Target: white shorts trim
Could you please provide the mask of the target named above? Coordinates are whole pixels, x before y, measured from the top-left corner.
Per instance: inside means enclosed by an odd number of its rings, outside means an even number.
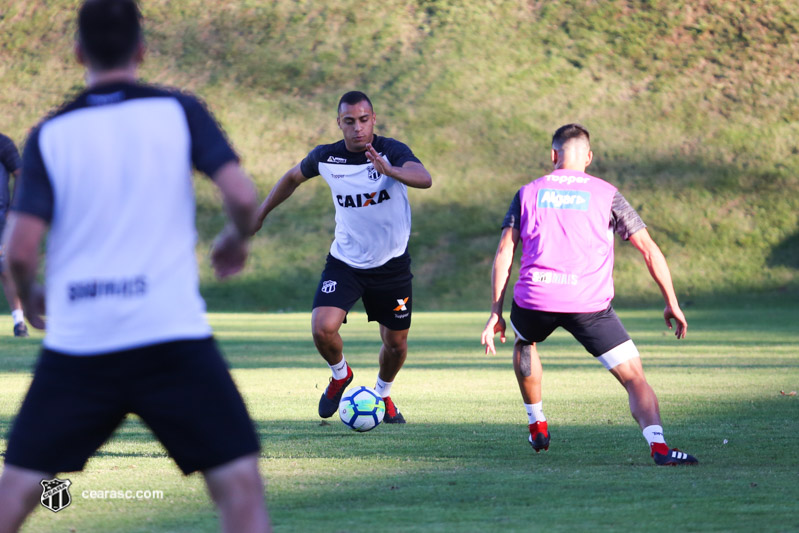
[[[603,364],[603,366],[608,370],[612,369],[620,364],[636,357],[640,357],[639,353],[632,340],[628,340],[623,343],[615,347],[596,358]]]
[[[520,333],[513,323],[513,321],[509,320],[511,327],[513,330],[517,339],[522,341],[528,343],[532,344],[532,342],[528,340],[522,335]]]

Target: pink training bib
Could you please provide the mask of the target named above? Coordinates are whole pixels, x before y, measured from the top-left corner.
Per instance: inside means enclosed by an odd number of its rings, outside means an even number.
[[[613,232],[610,226],[611,207],[616,188],[603,180],[579,171],[567,170],[557,170],[520,188],[521,213],[520,232],[523,247],[519,279],[514,288],[514,300],[523,308],[554,312],[594,312],[606,309],[614,295],[613,278],[614,247]]]

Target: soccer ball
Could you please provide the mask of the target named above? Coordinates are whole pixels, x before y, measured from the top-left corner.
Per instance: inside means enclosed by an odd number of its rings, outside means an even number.
[[[338,412],[343,423],[352,429],[359,432],[365,432],[373,429],[382,422],[385,414],[385,403],[378,393],[373,389],[364,386],[360,386],[352,389],[343,396],[338,407]]]

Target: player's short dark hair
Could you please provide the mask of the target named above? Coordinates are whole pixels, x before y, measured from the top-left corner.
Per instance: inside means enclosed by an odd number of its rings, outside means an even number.
[[[368,102],[370,109],[374,109],[371,101],[368,96],[364,93],[360,91],[351,91],[344,94],[339,101],[337,109],[337,112],[341,112],[340,111],[342,104],[354,105],[360,102],[364,101]]]
[[[590,146],[590,135],[587,129],[581,125],[576,123],[573,123],[562,126],[557,129],[552,138],[552,147],[556,149],[560,148],[568,141],[575,139],[584,139]]]
[[[141,13],[135,0],[85,0],[78,13],[78,39],[88,64],[94,68],[108,70],[124,66],[131,60],[142,38],[141,21]]]

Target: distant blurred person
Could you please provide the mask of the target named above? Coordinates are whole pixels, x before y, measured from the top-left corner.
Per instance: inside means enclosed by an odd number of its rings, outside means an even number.
[[[10,202],[10,191],[15,189],[20,174],[21,162],[18,150],[12,140],[0,133],[0,240],[3,233],[8,209]],[[2,243],[0,241],[0,280],[10,309],[14,324],[13,331],[15,337],[28,337],[29,334],[25,323],[23,309],[12,280],[4,267]],[[14,188],[9,190],[9,180],[12,175],[15,179]]]
[[[53,474],[80,470],[130,412],[141,417],[185,474],[202,471],[224,532],[271,532],[258,463],[260,443],[255,429],[207,324],[198,282],[192,165],[210,177],[220,190],[230,221],[214,242],[210,259],[219,278],[237,273],[245,263],[257,202],[256,188],[240,167],[237,156],[205,107],[192,95],[137,83],[137,69],[144,55],[139,9],[134,0],[86,0],[78,12],[77,58],[86,68],[88,89],[40,123],[31,133],[24,150],[22,173],[7,227],[7,260],[31,325],[43,329],[46,301],[47,331],[33,380],[10,432],[0,484],[0,532],[16,531],[40,499]],[[40,246],[48,228],[45,288],[36,285]]]
[[[370,99],[361,91],[351,91],[341,96],[337,109],[337,123],[344,137],[337,142],[317,146],[300,162],[279,179],[258,210],[256,227],[260,228],[268,214],[290,196],[299,185],[320,174],[330,188],[335,209],[336,233],[313,301],[312,334],[316,348],[331,369],[330,383],[320,398],[318,412],[321,418],[328,418],[337,412],[343,392],[353,379],[353,372],[343,355],[343,342],[339,331],[353,305],[361,298],[369,321],[379,322],[382,344],[379,354],[379,369],[375,389],[385,401],[386,411],[384,423],[403,424],[407,421],[390,396],[393,383],[407,356],[407,342],[413,306],[411,260],[407,249],[411,225],[411,212],[406,188],[428,188],[433,184],[430,174],[408,146],[398,140],[374,135],[376,116]]]
[[[536,452],[549,449],[550,434],[543,410],[541,385],[543,370],[535,344],[544,341],[558,326],[566,329],[617,378],[627,391],[631,411],[650,447],[650,453],[657,465],[690,465],[699,462],[693,456],[666,446],[657,398],[645,377],[638,351],[610,304],[614,294],[613,278],[614,232],[632,243],[642,254],[650,273],[662,292],[666,305],[664,317],[670,330],[674,321],[677,339],[685,338],[687,322],[676,298],[669,269],[662,252],[650,236],[641,218],[613,185],[583,172],[593,159],[588,131],[580,124],[567,124],[556,131],[552,138],[551,155],[554,171],[523,186],[515,196],[502,224],[503,229],[492,270],[492,309],[481,339],[487,353],[495,354],[494,337],[497,332],[505,343],[506,324],[502,316],[504,298],[517,244],[522,241],[521,270],[514,291],[510,323],[517,336],[513,351],[513,365],[529,420],[528,441]]]

